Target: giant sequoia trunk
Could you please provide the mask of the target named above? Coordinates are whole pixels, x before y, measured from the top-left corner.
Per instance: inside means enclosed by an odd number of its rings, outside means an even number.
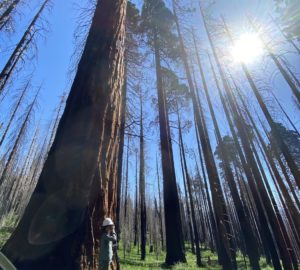
[[[99,226],[104,215],[114,217],[118,143],[118,138],[120,114],[121,91],[123,80],[123,57],[124,27],[126,8],[126,0],[100,0],[97,4],[94,16],[85,47],[71,91],[67,101],[66,108],[59,125],[55,139],[33,194],[22,218],[17,228],[2,250],[15,264],[19,270],[52,269],[97,269],[96,260],[98,255]]]

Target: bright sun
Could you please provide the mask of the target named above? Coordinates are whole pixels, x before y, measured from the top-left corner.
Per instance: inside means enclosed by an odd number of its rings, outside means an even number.
[[[263,47],[262,43],[257,35],[253,33],[244,33],[246,34],[242,34],[232,47],[231,52],[233,58],[235,62],[251,63],[255,61],[262,55],[263,51]]]

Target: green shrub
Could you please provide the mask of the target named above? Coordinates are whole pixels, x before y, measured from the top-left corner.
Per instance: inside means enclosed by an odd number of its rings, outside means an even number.
[[[3,219],[0,225],[0,249],[1,249],[8,239],[14,230],[17,224],[18,218],[14,213],[10,213],[12,214],[9,214],[5,217]]]

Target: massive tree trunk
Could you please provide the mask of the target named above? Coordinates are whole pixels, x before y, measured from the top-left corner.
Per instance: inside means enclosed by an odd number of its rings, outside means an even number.
[[[19,270],[57,269],[98,269],[93,265],[98,256],[99,227],[104,216],[110,216],[114,219],[117,162],[120,115],[121,91],[124,73],[123,62],[124,27],[126,10],[126,0],[102,0],[97,3],[95,13],[81,60],[66,104],[66,108],[60,122],[54,142],[52,146],[38,182],[23,216],[15,231],[2,250],[15,264]],[[96,252],[85,252],[91,249]]]

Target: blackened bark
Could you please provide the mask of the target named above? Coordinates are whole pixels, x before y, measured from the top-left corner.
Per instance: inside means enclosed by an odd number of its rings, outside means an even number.
[[[144,141],[143,120],[143,113],[142,98],[141,96],[140,115],[140,167],[139,182],[140,204],[140,222],[141,230],[140,228],[141,238],[141,260],[145,260],[146,256],[146,227],[147,223],[146,216],[147,218],[146,211],[145,189],[145,169],[144,148]]]
[[[126,108],[127,86],[127,74],[126,59],[125,62],[125,69],[124,84],[122,90],[122,96],[121,113],[120,134],[119,151],[118,155],[118,159],[117,186],[117,193],[116,220],[116,230],[118,237],[119,240],[120,238],[120,219],[121,193],[122,179],[123,161],[124,145],[126,114]]]
[[[195,211],[194,200],[192,194],[191,180],[188,172],[186,159],[185,154],[185,150],[184,148],[182,134],[179,112],[178,113],[178,118],[179,138],[179,143],[181,150],[182,155],[183,163],[187,185],[188,194],[190,205],[191,215],[193,227],[194,236],[195,238],[190,240],[193,241],[193,239],[195,244],[196,250],[196,258],[197,266],[199,267],[203,266],[201,259],[201,254],[199,242],[198,226],[197,225]]]
[[[225,178],[227,182],[230,189],[233,201],[236,208],[238,219],[240,223],[243,234],[245,240],[246,250],[250,260],[250,263],[253,269],[256,270],[260,269],[259,262],[259,255],[257,243],[253,232],[249,222],[249,219],[246,215],[245,210],[240,199],[232,170],[224,147],[222,138],[213,107],[210,96],[203,70],[201,61],[199,56],[195,38],[193,34],[193,39],[196,53],[196,57],[198,65],[200,70],[200,74],[202,79],[203,87],[206,97],[211,115],[212,117],[216,135],[220,148],[221,159],[223,162],[223,166],[225,174]]]
[[[66,104],[66,108],[59,124],[56,136],[38,182],[23,216],[17,228],[2,250],[13,261],[17,268],[22,270],[55,269],[90,269],[89,266],[83,266],[82,262],[83,248],[92,244],[86,240],[86,235],[91,233],[91,225],[94,232],[99,235],[99,225],[105,215],[114,218],[113,203],[108,201],[109,189],[114,186],[111,182],[116,183],[116,159],[118,152],[118,141],[120,117],[121,90],[124,76],[123,63],[124,26],[126,11],[126,0],[100,0],[97,4],[94,16],[87,40],[69,96]],[[98,197],[103,198],[97,202],[98,217],[90,219],[90,210]],[[97,254],[88,255],[90,261],[97,258]]]
[[[194,87],[185,49],[182,36],[180,30],[179,24],[176,13],[176,10],[173,1],[173,9],[177,30],[179,37],[181,53],[181,57],[183,61],[188,83],[190,90],[191,97],[193,105],[193,109],[196,120],[196,124],[197,130],[200,136],[205,162],[207,167],[207,171],[210,182],[212,197],[213,202],[214,206],[220,242],[219,255],[224,269],[237,269],[236,261],[235,252],[231,247],[231,240],[230,235],[231,235],[227,220],[226,221],[227,215],[224,198],[222,192],[220,181],[217,169],[213,155],[206,128],[206,124],[204,120],[201,104],[198,104],[196,96],[196,91]]]
[[[178,193],[172,155],[172,148],[168,125],[166,106],[166,101],[162,81],[160,51],[158,36],[154,28],[154,40],[155,58],[156,66],[157,88],[158,99],[159,117],[160,136],[161,154],[163,177],[164,210],[166,234],[166,264],[172,265],[178,262],[186,262],[182,232],[181,218],[180,211]]]
[[[282,270],[281,266],[275,243],[268,225],[268,221],[265,215],[261,201],[258,192],[254,183],[254,178],[242,149],[231,118],[229,108],[228,108],[220,87],[210,56],[208,54],[210,63],[214,78],[217,88],[224,110],[237,150],[244,170],[249,184],[256,208],[257,208],[258,216],[262,231],[261,234],[262,238],[266,239],[266,241],[262,241],[263,246],[266,254],[270,254],[272,258],[273,265],[276,270]],[[213,50],[216,61],[218,60],[214,49],[212,40],[207,29],[208,36]],[[224,76],[223,71],[219,63],[217,62],[219,71],[222,76]],[[224,80],[222,80],[224,88]]]

